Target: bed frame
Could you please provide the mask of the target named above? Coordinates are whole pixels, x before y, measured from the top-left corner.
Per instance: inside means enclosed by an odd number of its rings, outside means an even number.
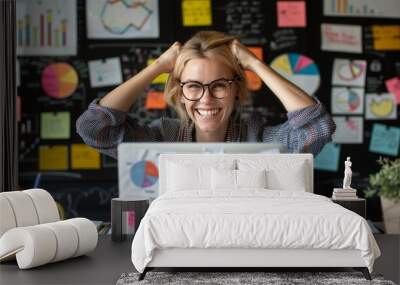
[[[218,248],[203,249],[193,248],[170,248],[155,250],[153,259],[139,276],[139,280],[143,280],[147,272],[157,268],[230,268],[239,271],[246,271],[246,269],[279,268],[308,268],[312,269],[319,268],[353,268],[354,270],[361,271],[367,280],[371,280],[371,276],[359,250],[340,250],[318,249],[280,249]],[[288,159],[301,160],[305,161],[308,168],[308,178],[309,184],[306,190],[308,192],[313,192],[313,158],[312,154],[223,154],[224,159],[248,158],[253,156],[259,158],[274,159]],[[159,175],[160,195],[166,190],[162,187],[166,179],[166,160],[172,160],[179,161],[186,159],[207,161],[221,158],[221,155],[194,154],[161,154],[159,160]]]

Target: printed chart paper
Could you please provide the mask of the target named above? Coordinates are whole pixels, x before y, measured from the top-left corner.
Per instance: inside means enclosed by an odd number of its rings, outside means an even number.
[[[92,87],[99,87],[112,86],[120,84],[123,82],[122,75],[121,65],[119,57],[113,57],[115,58],[110,58],[98,60],[93,60],[89,61],[88,65],[89,67],[90,83]]]
[[[331,95],[331,108],[333,114],[363,114],[364,96],[364,88],[353,88],[337,87],[333,87]]]
[[[361,26],[354,25],[332,24],[321,24],[321,39],[322,43],[321,50],[353,53],[362,53],[362,30]]]
[[[367,94],[366,97],[366,114],[365,112],[366,119],[381,120],[397,119],[397,106],[395,98],[392,94]]]
[[[363,60],[336,59],[334,61],[332,75],[332,85],[353,86],[365,87],[366,72],[367,62]]]
[[[363,143],[363,118],[358,116],[351,116],[347,117],[337,116],[332,116],[333,119],[336,125],[336,130],[332,137],[333,142],[338,143],[354,144],[358,144]]]
[[[400,140],[400,127],[390,127],[386,125],[375,123],[377,124],[373,124],[371,139],[369,149],[370,153],[371,152],[389,155],[398,156],[399,152]]]
[[[326,171],[337,172],[338,170],[340,154],[341,147],[340,145],[336,145],[333,143],[327,143],[318,155],[315,157],[314,162],[314,168],[318,170],[322,170]]]
[[[286,53],[288,54],[283,54],[275,58],[271,63],[271,67],[280,74],[284,77],[298,86],[310,95],[313,95],[317,90],[320,84],[320,75],[318,67],[312,59],[307,56],[301,54],[295,53]]]
[[[141,38],[158,38],[160,33],[159,30],[159,11],[158,0],[137,1],[121,0],[87,0],[86,7],[87,35],[89,39],[118,39]]]
[[[77,5],[76,0],[18,0],[16,3],[16,36],[17,56],[40,55],[50,56],[69,55],[77,55]]]
[[[70,96],[74,93],[78,86],[79,81],[78,74],[75,68],[69,64],[64,62],[60,62],[56,63],[52,63],[46,66],[42,72],[41,77],[41,82],[42,88],[46,95],[55,99],[63,99]]]
[[[325,16],[346,17],[362,17],[385,18],[400,18],[400,1],[396,0],[331,0],[324,0],[323,5],[323,12]]]

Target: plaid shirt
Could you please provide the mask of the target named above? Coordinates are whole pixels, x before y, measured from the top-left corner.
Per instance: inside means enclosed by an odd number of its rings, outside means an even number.
[[[117,148],[119,143],[124,142],[195,142],[194,132],[195,128],[193,123],[184,124],[178,119],[163,117],[154,121],[148,125],[141,125],[125,112],[98,105],[99,98],[90,103],[87,110],[76,121],[77,132],[86,144],[97,149],[104,154],[117,158]],[[314,98],[317,103],[313,105],[287,113],[288,120],[281,124],[273,126],[267,125],[262,117],[255,115],[246,120],[230,121],[225,138],[225,142],[254,142],[279,143],[286,147],[288,152],[299,153],[308,152],[317,155],[326,143],[331,141],[331,137],[336,127],[334,122],[319,100]]]

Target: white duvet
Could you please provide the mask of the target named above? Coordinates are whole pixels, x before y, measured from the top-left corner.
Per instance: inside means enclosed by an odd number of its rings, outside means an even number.
[[[173,192],[165,194],[153,201],[141,223],[134,238],[132,246],[132,261],[136,269],[141,273],[152,258],[155,249],[176,248],[269,248],[334,249],[358,249],[371,273],[374,261],[380,255],[380,251],[365,219],[354,213],[334,203],[329,199],[323,196],[304,192],[257,189],[249,189],[237,191],[209,195],[195,191]]]

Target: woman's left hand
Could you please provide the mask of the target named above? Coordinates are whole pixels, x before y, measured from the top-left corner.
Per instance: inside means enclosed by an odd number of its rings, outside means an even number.
[[[241,66],[245,69],[247,69],[253,71],[253,66],[259,62],[261,61],[245,46],[243,45],[236,39],[231,43],[231,50],[233,54],[236,58]]]

